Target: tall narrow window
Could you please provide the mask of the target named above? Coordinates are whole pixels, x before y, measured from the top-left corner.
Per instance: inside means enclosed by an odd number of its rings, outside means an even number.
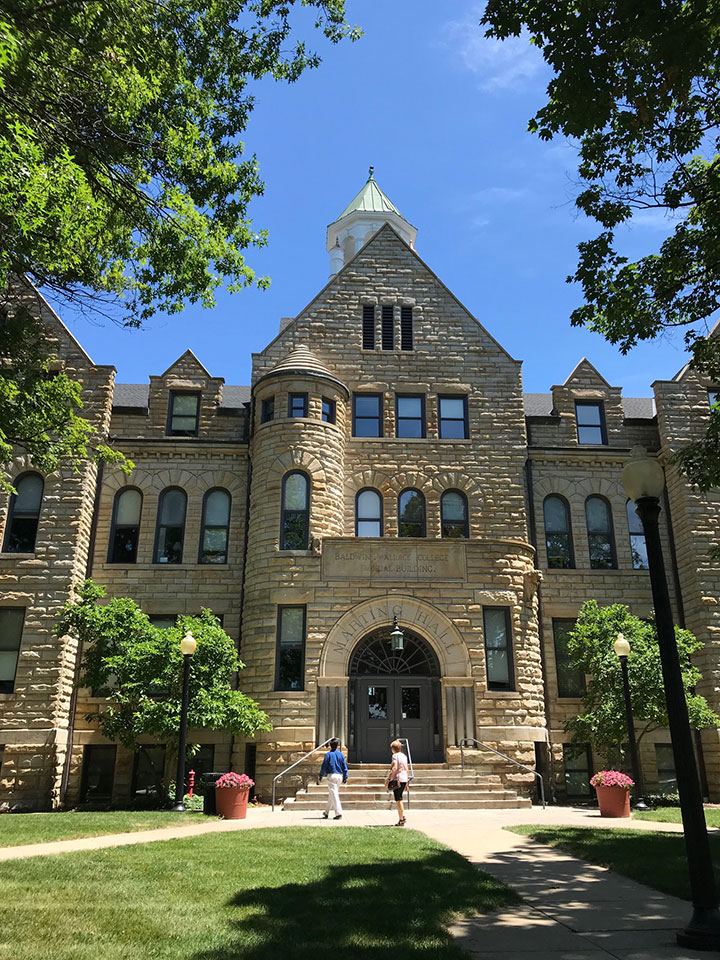
[[[483,613],[487,679],[488,689],[505,690],[514,689],[513,665],[510,620],[510,611],[508,607],[483,607]]]
[[[285,475],[282,487],[282,518],[280,542],[280,550],[304,550],[308,548],[309,521],[309,492],[310,488],[308,476],[301,472],[295,471]]]
[[[590,496],[585,503],[590,563],[592,569],[611,569],[617,567],[610,506],[603,496]]]
[[[394,350],[394,307],[391,305],[382,305],[381,312],[382,324],[382,350]]]
[[[382,498],[377,490],[367,488],[358,492],[356,496],[356,537],[381,537],[383,533]]]
[[[363,350],[374,350],[375,346],[375,306],[370,304],[364,304],[363,307],[362,333],[363,337]]]
[[[423,395],[396,395],[396,437],[401,438],[422,438],[426,436],[425,425],[425,399]]]
[[[421,538],[426,536],[426,524],[425,501],[424,495],[420,491],[410,488],[401,492],[398,502],[398,524],[400,537],[414,537]]]
[[[137,558],[137,552],[142,505],[142,493],[135,488],[126,488],[117,492],[114,500],[108,557],[108,563],[135,563]]]
[[[646,539],[644,529],[641,521],[638,515],[634,501],[628,499],[626,503],[633,569],[649,569]]]
[[[567,797],[586,797],[592,794],[590,783],[591,758],[589,744],[573,744],[564,743],[562,747],[566,793]]]
[[[265,423],[274,420],[275,397],[273,396],[268,398],[263,399],[261,405],[261,423]]]
[[[322,396],[322,421],[335,424],[336,420],[336,401]]]
[[[293,418],[306,418],[308,415],[308,393],[291,393],[288,397],[288,417]]]
[[[25,609],[21,607],[0,607],[0,693],[13,693],[18,660],[22,637]]]
[[[227,562],[231,498],[227,490],[219,488],[208,491],[204,496],[203,505],[199,563],[223,564]]]
[[[467,499],[462,491],[448,490],[441,495],[441,517],[442,537],[455,539],[462,538],[469,538],[469,529]]]
[[[112,799],[116,758],[116,745],[86,745],[84,748],[81,787],[80,794],[80,802],[108,801]]]
[[[554,569],[568,569],[574,567],[574,561],[571,526],[569,506],[564,498],[558,495],[549,495],[544,501],[543,510],[548,568]]]
[[[607,441],[603,402],[575,401],[578,438],[579,444],[605,445]]]
[[[198,433],[200,394],[195,392],[181,392],[171,391],[170,396],[167,429],[167,435],[175,437],[196,437]]]
[[[413,351],[413,314],[411,306],[401,306],[401,350],[406,351]]]
[[[677,777],[674,759],[672,744],[664,744],[656,743],[655,747],[656,761],[658,777],[658,793],[663,794],[677,792]]]
[[[131,791],[135,798],[156,798],[162,796],[166,754],[166,749],[164,745],[141,745],[135,754]]]
[[[382,396],[378,394],[368,394],[354,393],[353,398],[353,437],[379,437],[383,436],[382,427]]]
[[[558,694],[562,698],[572,698],[581,697],[585,689],[585,675],[574,666],[568,650],[568,638],[575,625],[575,619],[553,619],[552,623]]]
[[[275,689],[281,691],[304,690],[304,664],[306,625],[306,608],[302,606],[278,606],[276,657],[276,668]]]
[[[35,550],[40,512],[44,487],[44,482],[41,476],[35,473],[27,473],[17,478],[14,485],[17,492],[11,496],[6,531],[4,540],[3,551],[10,553],[31,553]]]
[[[182,563],[182,558],[187,498],[185,492],[178,488],[167,488],[160,495],[158,506],[158,512],[154,559],[154,563]]]
[[[438,396],[438,404],[439,438],[444,439],[467,439],[469,435],[468,429],[467,396]]]

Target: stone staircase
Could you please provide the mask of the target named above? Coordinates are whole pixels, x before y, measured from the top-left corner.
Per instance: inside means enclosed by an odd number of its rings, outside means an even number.
[[[519,795],[518,791],[506,785],[499,774],[475,767],[463,773],[458,767],[451,767],[447,764],[414,764],[414,780],[410,785],[410,810],[489,809],[530,808],[531,797]],[[341,790],[342,807],[348,810],[391,809],[394,803],[392,794],[385,790],[384,780],[389,764],[349,764],[349,781]],[[298,790],[295,796],[284,800],[284,810],[324,810],[327,794],[327,787],[324,781],[319,785],[313,780],[305,788]]]

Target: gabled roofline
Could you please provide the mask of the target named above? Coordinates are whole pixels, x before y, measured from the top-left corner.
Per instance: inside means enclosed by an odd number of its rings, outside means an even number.
[[[214,378],[202,363],[197,357],[191,348],[187,348],[179,357],[177,357],[163,373],[158,376],[163,377],[167,376],[174,366],[189,355],[199,366],[209,379],[221,380],[224,384],[224,378]]]
[[[18,278],[41,302],[42,308],[47,310],[88,362],[92,367],[104,367],[109,369],[116,370],[116,366],[107,364],[99,365],[95,363],[84,348],[40,291],[30,280],[25,274]]]
[[[570,381],[575,375],[579,369],[583,364],[587,364],[599,378],[609,389],[614,389],[609,382],[608,382],[587,357],[583,357],[576,365],[561,386],[567,386]]]
[[[384,231],[389,231],[426,270],[439,285],[464,312],[475,322],[506,357],[515,364],[521,365],[523,362],[511,356],[508,352],[442,281],[409,244],[408,245],[390,224],[385,223],[353,256],[341,269],[336,275],[332,276],[316,295],[306,305],[260,352],[250,354],[252,357],[260,356],[267,350],[299,320],[303,318],[306,313],[343,274],[360,254],[364,252],[370,245],[377,240]]]

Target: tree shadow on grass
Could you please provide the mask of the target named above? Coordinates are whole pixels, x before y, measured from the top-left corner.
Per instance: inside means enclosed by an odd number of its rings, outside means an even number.
[[[294,883],[273,887],[260,887],[238,893],[229,902],[231,931],[222,947],[195,955],[191,960],[318,960],[338,954],[352,960],[456,960],[467,955],[454,944],[446,926],[459,916],[469,916],[519,902],[515,892],[478,870],[453,851],[437,851],[421,860],[391,861],[330,867],[323,880],[305,885]]]

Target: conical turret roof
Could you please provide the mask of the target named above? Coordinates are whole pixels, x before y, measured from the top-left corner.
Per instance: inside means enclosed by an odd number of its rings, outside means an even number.
[[[363,187],[336,220],[341,220],[350,214],[356,212],[378,213],[380,214],[393,213],[400,217],[405,219],[397,208],[378,185],[374,178],[374,167],[370,166],[369,171],[369,177]]]
[[[270,377],[281,376],[285,374],[301,374],[325,378],[347,389],[343,383],[329,370],[327,366],[312,353],[306,346],[300,345],[294,349],[284,357],[263,376],[258,382]]]

